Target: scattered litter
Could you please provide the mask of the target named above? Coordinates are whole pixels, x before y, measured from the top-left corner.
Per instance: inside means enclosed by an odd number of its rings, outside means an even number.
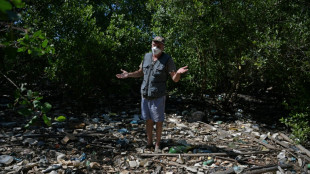
[[[296,144],[282,132],[270,132],[264,126],[254,121],[240,119],[233,122],[226,122],[219,109],[200,110],[195,108],[187,108],[180,111],[181,116],[177,114],[167,114],[163,129],[160,153],[156,153],[154,147],[146,148],[146,140],[145,123],[140,118],[139,109],[124,111],[119,113],[105,112],[106,114],[99,113],[93,116],[83,113],[82,119],[77,116],[72,116],[62,122],[53,123],[52,128],[42,128],[30,130],[25,130],[15,122],[3,122],[0,126],[4,129],[0,134],[1,139],[0,152],[0,174],[5,173],[82,173],[119,173],[123,174],[136,173],[170,174],[175,173],[264,173],[268,172],[279,173],[307,173],[310,169],[310,152],[305,147]],[[242,118],[247,114],[241,109],[237,109],[234,116]],[[224,96],[219,94],[216,100],[222,100]]]

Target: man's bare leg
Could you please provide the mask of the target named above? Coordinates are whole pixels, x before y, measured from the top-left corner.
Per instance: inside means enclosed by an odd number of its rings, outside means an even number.
[[[160,143],[162,134],[162,130],[163,122],[156,122],[156,140],[155,149],[156,147],[159,148],[160,147]]]
[[[153,127],[154,123],[153,120],[149,119],[150,120],[146,120],[146,125],[147,139],[147,146],[152,146],[153,144],[153,134],[152,136]]]

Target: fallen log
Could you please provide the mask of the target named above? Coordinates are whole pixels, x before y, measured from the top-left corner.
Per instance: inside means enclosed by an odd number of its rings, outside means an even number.
[[[193,157],[200,156],[222,156],[239,155],[243,155],[260,154],[270,153],[273,151],[267,151],[269,152],[263,151],[256,151],[252,152],[232,152],[214,153],[198,153],[194,154],[190,153],[174,153],[176,154],[170,153],[144,153],[138,154],[142,157],[162,156],[180,156],[178,155],[185,156],[195,156]]]
[[[270,166],[272,167],[268,166],[264,168],[258,169],[247,169],[244,174],[257,174],[269,172],[275,171],[279,170],[279,166],[283,169],[287,168],[291,168],[293,166],[289,164],[287,165],[280,165]],[[249,170],[251,171],[248,171]]]
[[[270,149],[274,149],[273,150],[277,149],[277,148],[269,144],[264,143],[260,140],[256,138],[252,137],[251,137],[254,141]]]
[[[310,156],[310,151],[305,148],[301,145],[296,145],[297,147],[298,148],[303,152],[307,154],[309,158]]]

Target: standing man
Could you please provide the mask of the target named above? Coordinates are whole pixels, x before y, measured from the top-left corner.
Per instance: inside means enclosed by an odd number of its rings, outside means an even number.
[[[117,74],[116,77],[122,79],[130,77],[139,77],[143,76],[143,81],[141,87],[141,95],[142,99],[141,101],[142,117],[146,122],[147,144],[148,149],[153,146],[153,140],[152,133],[154,122],[156,125],[156,135],[155,152],[160,152],[160,144],[162,132],[162,127],[164,119],[165,106],[166,94],[166,81],[168,80],[169,74],[174,82],[178,82],[180,79],[180,75],[188,71],[187,66],[181,68],[176,71],[176,68],[174,62],[171,57],[167,54],[163,52],[164,48],[165,41],[163,37],[157,36],[152,40],[152,44],[151,46],[152,52],[145,54],[143,61],[140,65],[139,70],[132,72],[128,72],[123,69],[121,74]]]

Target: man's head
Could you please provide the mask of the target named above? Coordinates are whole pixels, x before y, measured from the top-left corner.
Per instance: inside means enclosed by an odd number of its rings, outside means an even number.
[[[152,41],[152,51],[154,55],[157,55],[161,53],[164,49],[164,44],[165,40],[164,38],[160,36],[156,36]]]

